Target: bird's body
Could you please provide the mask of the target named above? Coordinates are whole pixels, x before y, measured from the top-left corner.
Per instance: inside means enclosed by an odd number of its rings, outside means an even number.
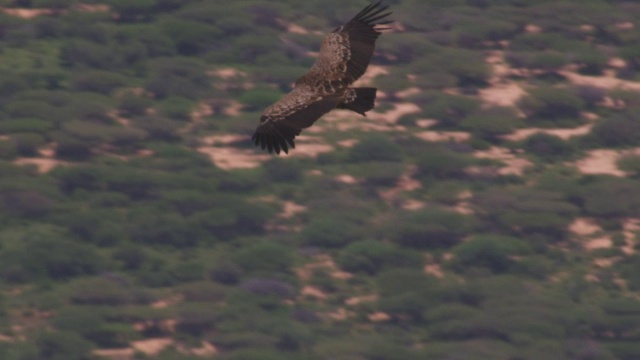
[[[387,7],[380,7],[380,2],[366,7],[347,23],[337,28],[323,39],[318,58],[310,70],[296,81],[294,89],[264,111],[260,119],[260,123],[253,136],[255,144],[279,154],[281,150],[287,153],[289,147],[295,147],[294,138],[300,134],[301,130],[310,126],[324,114],[336,108],[351,110],[363,115],[373,108],[377,89],[366,87],[355,88],[351,86],[366,70],[374,51],[376,40],[384,28],[378,26],[389,22],[377,22],[391,13],[384,13]]]

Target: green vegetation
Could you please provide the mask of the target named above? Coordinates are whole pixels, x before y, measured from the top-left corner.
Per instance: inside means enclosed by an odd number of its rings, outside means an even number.
[[[630,360],[640,358],[640,254],[640,100],[636,89],[640,68],[640,7],[629,0],[388,0],[395,20],[394,31],[380,37],[372,61],[382,72],[369,83],[380,88],[376,109],[365,117],[336,113],[303,133],[293,156],[266,157],[248,141],[262,109],[278,99],[312,63],[323,33],[332,30],[367,3],[339,1],[249,0],[225,3],[199,0],[0,0],[0,343],[1,360],[96,360],[107,350],[128,350],[127,359],[187,360],[200,358],[199,352],[224,360],[401,360],[464,359],[475,360]],[[577,169],[576,162],[601,153],[621,155],[610,161],[619,171],[608,174]],[[150,340],[168,344],[154,355],[134,342]],[[408,103],[416,105],[397,119],[382,119]],[[612,76],[630,82],[611,89]]]

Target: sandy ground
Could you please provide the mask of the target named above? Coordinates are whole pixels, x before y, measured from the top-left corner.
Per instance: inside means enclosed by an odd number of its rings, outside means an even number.
[[[510,134],[502,136],[501,138],[506,140],[513,141],[520,141],[525,139],[532,135],[539,133],[543,133],[556,136],[564,140],[568,139],[575,136],[580,136],[588,134],[591,130],[594,124],[586,124],[577,128],[555,129],[531,128],[519,129]]]
[[[601,88],[613,89],[617,88],[631,90],[636,90],[640,91],[640,82],[629,81],[616,78],[613,72],[609,71],[602,76],[590,76],[582,75],[569,71],[560,71],[559,73],[567,78],[571,82],[577,85],[600,87]]]
[[[463,142],[468,140],[471,138],[471,134],[467,132],[459,131],[424,131],[420,132],[414,133],[415,136],[426,141],[435,142],[451,142],[449,141],[458,142]]]
[[[606,174],[616,176],[623,177],[627,174],[618,168],[616,163],[622,152],[608,149],[597,149],[589,152],[586,158],[579,160],[575,164],[579,171],[584,174]]]
[[[131,342],[132,348],[147,355],[152,356],[157,355],[168,347],[174,344],[174,340],[171,338],[154,338]]]
[[[502,175],[515,175],[519,176],[523,174],[525,169],[533,164],[529,160],[518,157],[507,149],[493,146],[489,150],[477,151],[472,155],[479,158],[486,158],[498,160],[504,163],[504,166],[499,169],[498,173]]]
[[[579,236],[588,236],[603,231],[601,227],[597,225],[594,219],[586,218],[576,218],[569,226],[569,231]]]

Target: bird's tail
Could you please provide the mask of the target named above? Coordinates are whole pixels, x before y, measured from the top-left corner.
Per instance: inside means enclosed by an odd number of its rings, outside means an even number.
[[[344,101],[337,106],[338,108],[351,110],[364,116],[366,112],[374,108],[374,104],[376,96],[377,89],[369,87],[361,87],[357,88],[353,88],[349,89]]]

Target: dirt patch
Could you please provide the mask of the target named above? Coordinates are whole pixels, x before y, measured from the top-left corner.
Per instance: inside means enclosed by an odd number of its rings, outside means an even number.
[[[630,81],[616,78],[614,72],[605,72],[605,75],[601,76],[588,76],[579,74],[569,71],[560,71],[559,74],[567,78],[571,82],[576,85],[589,86],[611,89],[617,88],[631,90],[640,90],[640,82]]]
[[[97,349],[93,351],[93,354],[98,356],[111,358],[111,360],[129,360],[133,358],[135,351],[133,348],[122,348],[120,349]]]
[[[443,278],[444,276],[441,265],[439,264],[427,264],[424,268],[424,272],[431,275],[435,276],[437,278]]]
[[[31,19],[39,16],[55,14],[55,11],[51,9],[37,9],[15,8],[3,8],[2,10],[5,14],[25,19]]]
[[[575,164],[579,171],[585,174],[606,174],[616,176],[623,177],[627,174],[618,168],[616,163],[620,155],[621,155],[619,151],[607,149],[600,149],[596,150],[593,150],[588,153],[587,157],[576,162]]]
[[[600,238],[591,239],[587,240],[584,245],[585,249],[592,251],[593,250],[600,249],[604,249],[611,248],[613,245],[611,238],[607,237],[598,237]]]
[[[471,134],[467,132],[459,131],[423,131],[413,134],[417,137],[423,140],[433,142],[448,142],[452,141],[457,142],[463,142],[468,140],[471,138]]]
[[[370,119],[383,122],[389,124],[395,124],[402,116],[414,113],[417,113],[421,111],[421,108],[416,104],[406,102],[408,103],[399,103],[395,104],[393,109],[390,110],[383,113],[373,112],[368,113],[367,115]]]
[[[168,347],[174,344],[174,340],[171,338],[152,338],[154,339],[149,339],[131,342],[132,348],[147,355],[152,356],[157,355]]]
[[[352,86],[355,87],[371,86],[373,81],[377,76],[389,74],[389,70],[385,66],[377,65],[369,65],[366,71]]]
[[[378,300],[378,295],[374,294],[370,294],[372,295],[367,295],[363,296],[353,297],[345,300],[345,304],[349,306],[354,306],[363,303],[370,302],[374,302]]]
[[[219,350],[212,344],[206,341],[201,341],[200,347],[188,348],[182,345],[178,347],[179,351],[184,354],[193,355],[201,357],[210,357],[219,353]]]
[[[49,158],[18,158],[12,162],[17,165],[33,165],[37,167],[39,173],[46,173],[50,171],[54,168],[58,166],[67,166],[71,165],[70,163],[63,161],[55,159]]]
[[[390,315],[384,312],[376,312],[369,314],[367,317],[369,321],[374,322],[382,322],[387,321],[391,319]]]
[[[593,219],[585,218],[577,218],[574,222],[569,225],[569,231],[577,235],[582,236],[588,236],[602,231],[601,227],[597,225]]]
[[[640,219],[625,219],[623,226],[623,232],[625,239],[625,246],[622,247],[622,250],[625,254],[630,255],[636,253],[636,245],[640,237]]]
[[[280,217],[285,218],[291,218],[294,216],[307,210],[305,206],[297,204],[291,201],[285,201],[283,205],[283,209],[282,213],[279,214]]]
[[[354,276],[350,273],[339,270],[332,257],[324,254],[313,257],[316,261],[312,263],[306,264],[304,266],[296,268],[295,271],[297,275],[300,279],[304,281],[308,281],[311,277],[313,273],[316,269],[321,269],[323,268],[330,272],[330,276],[337,279],[348,279]]]
[[[488,150],[481,151],[477,151],[472,155],[478,158],[485,158],[498,160],[505,164],[497,171],[501,175],[514,175],[521,176],[526,168],[533,165],[529,160],[518,157],[508,149],[499,147],[492,147]]]
[[[518,84],[511,82],[496,84],[490,87],[479,90],[479,96],[487,106],[515,106],[522,96],[526,95],[526,93]]]
[[[550,135],[556,136],[564,140],[568,139],[575,136],[582,136],[588,134],[591,130],[594,124],[586,124],[577,128],[555,129],[531,128],[519,129],[510,134],[502,136],[502,139],[512,141],[521,141],[535,134],[542,133]]]
[[[208,156],[215,165],[220,168],[225,170],[257,168],[262,162],[271,158],[268,154],[257,154],[251,150],[246,150],[230,147],[224,147],[204,146],[197,149],[197,151]]]
[[[325,292],[318,288],[313,286],[307,285],[301,289],[300,295],[304,297],[308,297],[313,298],[320,300],[325,300],[328,296]]]

